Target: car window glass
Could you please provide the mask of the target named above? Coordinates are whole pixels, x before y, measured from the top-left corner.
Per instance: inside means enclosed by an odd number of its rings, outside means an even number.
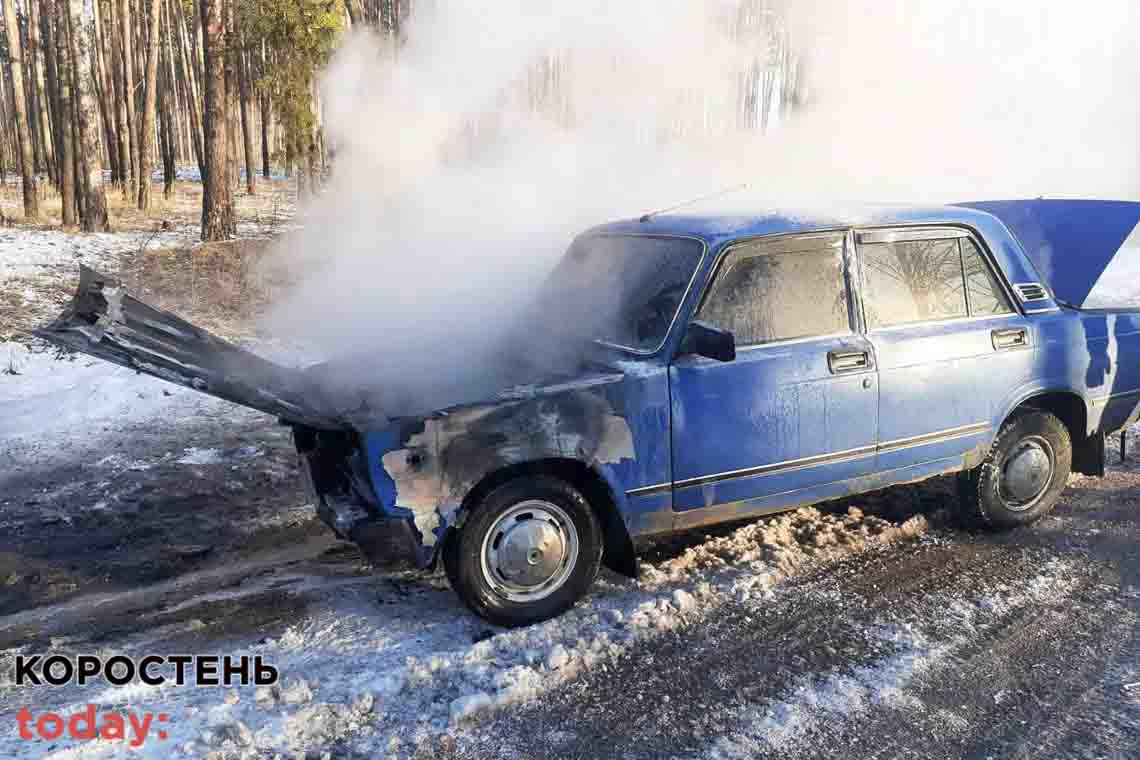
[[[971,315],[999,315],[1013,312],[1013,308],[992,271],[984,260],[974,241],[968,238],[961,238],[961,249],[963,266],[965,273]]]
[[[848,302],[842,267],[842,238],[830,237],[794,241],[783,240],[773,244],[761,242],[740,247],[729,254],[698,313],[697,319],[732,332],[738,346],[756,345],[775,341],[850,332]]]
[[[860,245],[864,284],[867,321],[871,328],[967,316],[967,308],[961,260],[957,238],[951,239],[874,243]]]
[[[553,333],[578,336],[641,351],[655,351],[663,341],[704,253],[704,243],[690,238],[638,235],[599,235],[586,235],[576,240],[546,281],[528,317]]]

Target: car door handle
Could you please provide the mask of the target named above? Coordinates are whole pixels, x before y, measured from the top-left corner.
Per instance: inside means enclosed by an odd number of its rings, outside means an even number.
[[[870,355],[868,351],[830,351],[828,355],[828,365],[831,373],[836,374],[859,371],[867,369],[871,366]]]
[[[1010,329],[996,329],[991,331],[991,338],[994,350],[1000,350],[1023,347],[1029,345],[1028,336],[1028,332],[1026,328],[1014,328]]]

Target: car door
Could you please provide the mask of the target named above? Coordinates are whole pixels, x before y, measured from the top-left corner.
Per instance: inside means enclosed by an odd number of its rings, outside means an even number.
[[[994,421],[1013,392],[1031,379],[1033,334],[1027,319],[1015,310],[1007,286],[998,275],[979,237],[962,228],[900,228],[859,231],[856,236],[866,330],[878,361],[880,383],[879,436],[879,469],[886,471],[942,460],[952,461],[992,437]]]
[[[866,474],[874,469],[878,403],[875,361],[869,342],[856,330],[856,310],[852,308],[852,290],[847,278],[850,238],[843,231],[760,238],[731,245],[721,256],[694,319],[733,332],[737,345],[736,359],[727,363],[692,355],[678,356],[670,366],[674,500],[677,524],[682,527],[758,513],[784,505],[812,487]]]

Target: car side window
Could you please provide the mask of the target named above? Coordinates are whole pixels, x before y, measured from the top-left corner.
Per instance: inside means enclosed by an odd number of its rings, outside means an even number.
[[[859,254],[862,265],[864,304],[868,328],[886,327],[970,316],[986,316],[1013,313],[1013,307],[975,242],[969,237],[952,234],[944,238],[928,231],[914,233],[916,239],[890,240],[893,233],[879,234],[871,241],[860,239]]]
[[[1014,309],[994,274],[983,258],[975,242],[968,238],[961,238],[960,242],[970,313],[975,316],[996,315],[1013,313]]]
[[[873,243],[860,245],[867,321],[869,327],[884,327],[966,316],[968,311],[958,238]]]
[[[732,332],[738,346],[758,345],[778,341],[851,332],[847,291],[843,274],[843,235],[827,234],[746,243],[729,252],[695,318]]]

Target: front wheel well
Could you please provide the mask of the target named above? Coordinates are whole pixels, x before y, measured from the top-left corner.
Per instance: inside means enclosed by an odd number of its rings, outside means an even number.
[[[488,474],[471,489],[463,500],[456,524],[444,540],[451,540],[471,509],[498,486],[522,476],[533,475],[546,475],[560,479],[577,489],[591,506],[602,525],[604,543],[602,564],[614,571],[632,578],[638,577],[634,548],[610,486],[598,472],[582,461],[568,458],[547,458],[508,466]]]
[[[1088,429],[1088,411],[1084,399],[1076,393],[1062,391],[1043,393],[1025,400],[1010,414],[1009,419],[1024,409],[1035,409],[1052,413],[1064,424],[1069,433],[1072,444],[1073,454],[1072,468],[1074,472],[1101,477],[1104,473],[1105,459],[1103,434],[1095,433],[1090,435]]]

